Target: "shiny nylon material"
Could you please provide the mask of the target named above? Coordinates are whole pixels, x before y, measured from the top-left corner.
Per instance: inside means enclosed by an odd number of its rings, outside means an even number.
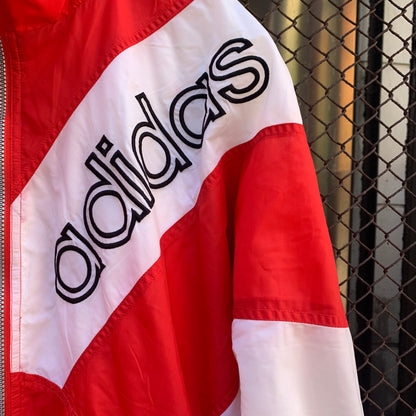
[[[416,80],[415,73],[416,56],[415,27],[416,6],[414,0],[345,0],[341,1],[311,0],[241,0],[244,4],[269,31],[288,65],[294,81],[319,181],[320,189],[335,255],[341,290],[354,340],[362,398],[366,416],[412,416],[416,407],[416,355],[415,351],[416,333],[415,310],[416,306],[415,203],[416,198],[415,103]]]
[[[11,166],[5,171],[9,187],[11,288],[7,293],[11,323],[6,339],[11,348],[10,383],[6,384],[6,412],[12,416],[52,413],[58,415],[119,415],[244,416],[257,413],[292,415],[299,411],[299,402],[288,398],[302,394],[302,408],[320,416],[331,416],[338,407],[349,415],[362,416],[351,341],[337,285],[336,272],[311,158],[289,74],[270,37],[237,1],[208,0],[155,2],[144,0],[142,9],[125,0],[95,3],[88,0],[62,3],[37,2],[19,9],[9,1],[1,4],[10,11],[0,34],[7,44],[6,63],[12,75],[9,134]],[[313,378],[313,365],[321,368],[326,378]],[[39,91],[28,88],[37,82]],[[330,400],[320,400],[329,391]]]

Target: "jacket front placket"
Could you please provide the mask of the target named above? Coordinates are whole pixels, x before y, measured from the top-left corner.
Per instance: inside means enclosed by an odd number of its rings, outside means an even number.
[[[5,167],[4,160],[6,116],[6,70],[5,57],[1,37],[0,39],[0,240],[0,300],[0,415],[4,415],[5,411],[5,396],[4,392],[5,386],[5,350],[4,323],[5,274]]]

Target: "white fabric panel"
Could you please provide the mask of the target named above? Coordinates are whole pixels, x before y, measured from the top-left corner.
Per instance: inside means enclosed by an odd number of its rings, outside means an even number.
[[[140,43],[126,50],[111,63],[74,112],[40,166],[12,207],[12,251],[22,253],[12,268],[13,295],[12,304],[13,337],[12,342],[12,370],[42,375],[60,386],[64,384],[74,364],[111,314],[143,274],[159,257],[160,236],[193,207],[203,181],[213,169],[227,150],[254,137],[258,131],[269,125],[291,122],[300,123],[301,119],[289,74],[272,41],[251,15],[237,1],[196,0],[158,31]],[[83,218],[83,209],[87,194],[99,180],[84,164],[104,135],[121,151],[131,164],[139,168],[132,149],[133,130],[146,118],[135,97],[144,92],[163,127],[175,139],[175,134],[169,120],[169,107],[175,96],[195,83],[208,68],[213,56],[226,41],[240,37],[248,39],[254,44],[240,56],[261,56],[270,69],[270,79],[266,90],[257,97],[244,103],[232,103],[217,95],[218,89],[229,84],[230,80],[210,82],[215,97],[227,113],[208,126],[201,150],[178,142],[193,165],[178,174],[168,186],[153,190],[155,204],[150,214],[134,227],[130,240],[124,246],[105,250],[90,242],[105,265],[95,292],[82,302],[70,304],[56,295],[54,261],[56,242],[68,222],[82,235],[88,237]],[[115,227],[119,222],[120,202],[113,198],[113,203],[104,208],[99,204],[94,206],[102,215],[99,219]],[[146,154],[151,163],[157,166],[161,151],[157,146]],[[83,265],[67,256],[65,266],[68,272],[81,269]],[[242,80],[237,77],[232,82],[250,82],[250,77]]]
[[[233,346],[239,366],[241,390],[241,416],[359,416],[363,415],[355,366],[351,336],[348,328],[334,328],[300,323],[245,320],[236,319],[233,323]]]

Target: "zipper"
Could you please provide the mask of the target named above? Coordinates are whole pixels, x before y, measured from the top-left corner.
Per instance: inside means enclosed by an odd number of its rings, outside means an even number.
[[[2,42],[0,37],[0,415],[3,416],[5,413],[5,326],[5,321],[4,317],[5,309],[5,268],[4,264],[5,246],[5,168],[4,164],[5,160],[4,144],[5,140],[6,101],[6,69],[4,52]]]

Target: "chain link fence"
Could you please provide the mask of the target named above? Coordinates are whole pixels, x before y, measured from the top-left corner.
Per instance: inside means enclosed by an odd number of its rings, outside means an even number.
[[[416,415],[416,35],[416,1],[402,0],[241,0],[271,34],[288,66],[294,81],[315,165],[334,250],[343,298],[354,340],[361,392],[366,416],[391,415],[403,416]]]

